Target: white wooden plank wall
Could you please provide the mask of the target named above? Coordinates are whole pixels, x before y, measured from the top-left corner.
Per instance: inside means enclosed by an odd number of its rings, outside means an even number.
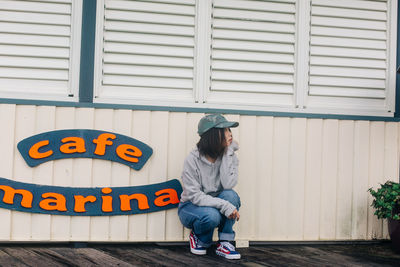
[[[239,240],[275,241],[280,240],[351,240],[388,238],[386,224],[374,217],[367,189],[389,179],[399,180],[399,124],[394,122],[379,122],[321,119],[228,115],[228,119],[240,121],[240,127],[233,129],[233,136],[239,141],[240,179],[236,188],[242,199],[241,219],[235,228]],[[0,176],[18,181],[61,186],[129,186],[149,184],[180,178],[183,161],[198,140],[196,130],[198,121],[204,115],[196,113],[161,112],[20,105],[0,104],[0,122],[4,126],[0,134],[0,143],[2,150],[0,157]],[[177,216],[177,209],[141,215],[98,217],[74,217],[24,213],[0,209],[1,220],[0,241],[184,241],[190,232],[182,227]],[[48,162],[34,168],[28,167],[16,149],[17,143],[23,139],[41,132],[68,128],[106,130],[130,136],[150,145],[155,151],[142,170],[136,171],[117,163],[95,159],[66,159]]]

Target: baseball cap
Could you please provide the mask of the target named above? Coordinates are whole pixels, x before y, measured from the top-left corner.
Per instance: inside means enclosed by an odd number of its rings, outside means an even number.
[[[198,133],[200,136],[212,128],[229,128],[236,127],[240,124],[237,122],[233,122],[227,121],[225,117],[220,114],[210,114],[205,116],[199,121],[198,128]]]

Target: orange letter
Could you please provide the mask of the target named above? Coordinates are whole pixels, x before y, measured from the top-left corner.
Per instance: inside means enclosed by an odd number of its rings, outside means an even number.
[[[39,205],[42,209],[49,210],[67,211],[66,206],[66,201],[65,197],[61,194],[49,192],[50,193],[46,193],[42,194],[42,198],[46,198],[50,197],[53,199],[43,199],[39,204]]]
[[[119,157],[127,161],[132,162],[138,162],[138,157],[142,156],[142,151],[136,147],[128,144],[122,144],[117,147],[116,152]]]
[[[104,155],[105,153],[105,149],[106,145],[111,145],[114,143],[111,141],[107,139],[109,138],[114,139],[117,137],[113,134],[109,133],[103,133],[99,135],[98,138],[93,140],[93,143],[97,144],[94,154],[100,155]]]
[[[0,185],[0,189],[4,191],[4,193],[3,202],[9,204],[14,204],[14,198],[15,194],[19,194],[22,195],[21,206],[27,208],[32,208],[33,194],[30,192],[26,190],[22,189],[17,189],[17,190],[9,186],[4,185]]]
[[[149,209],[148,201],[147,197],[143,194],[133,194],[131,195],[120,195],[121,206],[120,207],[121,211],[130,211],[131,209],[131,205],[130,200],[135,199],[137,200],[138,204],[138,208],[141,210],[145,209]]]
[[[166,189],[160,190],[155,193],[156,196],[159,196],[159,197],[154,200],[154,204],[159,207],[168,205],[169,204],[174,204],[179,203],[179,198],[178,200],[177,192],[173,189],[167,188],[169,189]],[[164,193],[166,193],[166,195],[162,195],[161,197],[160,195]]]
[[[76,153],[82,153],[86,152],[85,146],[85,142],[83,138],[77,137],[66,137],[61,140],[62,143],[64,143],[64,145],[60,146],[60,150],[61,152],[67,154]],[[66,142],[71,142],[66,144],[65,145]]]
[[[85,197],[81,195],[76,195],[74,196],[75,202],[74,211],[77,212],[86,212],[85,205],[88,202],[95,202],[97,197],[90,195],[86,197]]]
[[[112,206],[112,196],[102,196],[102,211],[105,212],[111,212],[113,211]],[[104,188],[100,191],[105,194],[108,194],[112,192],[112,189],[110,188]]]
[[[40,148],[45,146],[49,144],[49,142],[48,140],[44,140],[35,144],[31,147],[29,151],[29,155],[31,158],[38,159],[44,158],[48,157],[53,154],[53,151],[51,150],[47,151],[42,153],[38,151]]]

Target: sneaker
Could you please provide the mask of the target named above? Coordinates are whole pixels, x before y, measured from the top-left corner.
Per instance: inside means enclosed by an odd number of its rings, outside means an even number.
[[[205,255],[207,251],[206,252],[206,248],[200,245],[199,244],[199,240],[197,236],[195,235],[193,231],[192,230],[189,236],[190,248],[191,253],[195,254],[196,255]]]
[[[230,243],[226,241],[221,241],[223,242],[219,242],[216,250],[216,254],[220,256],[224,257],[227,259],[240,259],[241,257],[240,253],[239,253],[235,250],[235,246]]]

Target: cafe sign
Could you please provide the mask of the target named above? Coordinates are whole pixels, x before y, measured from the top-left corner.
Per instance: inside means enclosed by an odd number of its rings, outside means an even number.
[[[146,213],[169,209],[177,207],[182,189],[179,181],[175,179],[160,183],[140,186],[118,187],[97,187],[93,188],[83,187],[64,187],[32,184],[13,181],[5,178],[0,178],[0,208],[4,208],[18,211],[49,214],[75,216],[97,216],[126,215]],[[72,130],[61,130],[42,133],[25,139],[18,143],[18,149],[25,161],[31,168],[48,161],[67,158],[91,158],[108,160],[121,163],[139,171],[152,155],[152,149],[147,145],[137,140],[127,136],[103,131],[82,129],[74,129]]]

